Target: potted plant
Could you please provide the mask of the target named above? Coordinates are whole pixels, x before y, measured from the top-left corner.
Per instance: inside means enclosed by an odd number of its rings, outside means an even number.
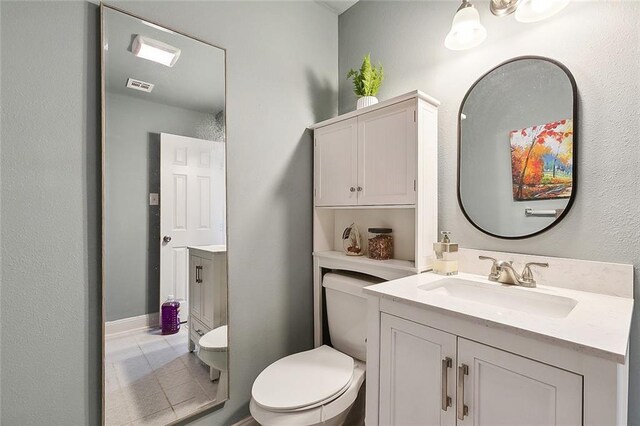
[[[372,67],[369,53],[364,58],[360,71],[352,69],[347,73],[347,79],[353,78],[354,92],[358,97],[357,106],[357,110],[378,103],[378,99],[376,97],[384,78],[384,74],[382,64],[377,67]]]

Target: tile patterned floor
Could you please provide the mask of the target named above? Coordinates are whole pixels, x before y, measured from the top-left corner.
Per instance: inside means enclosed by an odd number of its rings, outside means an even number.
[[[192,413],[204,405],[215,401],[218,382],[209,380],[209,368],[198,359],[196,353],[190,353],[187,348],[188,332],[183,326],[178,334],[163,337],[158,330],[145,330],[106,338],[105,343],[105,422],[107,426],[140,425],[163,425]]]

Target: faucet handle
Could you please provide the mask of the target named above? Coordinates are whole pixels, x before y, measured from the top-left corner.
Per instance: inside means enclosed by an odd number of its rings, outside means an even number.
[[[495,280],[497,279],[499,275],[498,268],[497,263],[498,265],[498,260],[494,258],[486,256],[479,256],[478,259],[483,260],[490,260],[494,263],[492,263],[491,271],[489,275],[489,279],[491,280]]]
[[[530,267],[533,266],[545,267],[545,268],[549,267],[549,264],[545,262],[544,263],[540,262],[530,262],[525,264],[522,274],[522,281],[533,284],[535,284],[535,280],[534,280],[532,271],[531,271]]]

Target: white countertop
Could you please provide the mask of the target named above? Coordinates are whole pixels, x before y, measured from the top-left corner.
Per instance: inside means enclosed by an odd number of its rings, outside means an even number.
[[[205,246],[188,246],[188,249],[191,249],[205,251],[213,253],[218,253],[225,252],[227,251],[226,246],[227,245],[207,245]]]
[[[459,317],[488,326],[498,326],[503,329],[512,329],[520,334],[535,339],[553,342],[583,353],[608,359],[623,364],[626,358],[633,307],[633,299],[549,286],[539,286],[535,288],[527,288],[516,286],[509,286],[504,290],[517,292],[521,291],[541,293],[566,297],[575,299],[578,303],[565,318],[553,318],[494,306],[470,300],[440,295],[436,292],[425,291],[417,287],[430,284],[447,277],[432,273],[424,273],[363,288],[365,293],[398,302]],[[500,287],[505,285],[492,282],[481,276],[463,273],[451,277],[493,285]]]

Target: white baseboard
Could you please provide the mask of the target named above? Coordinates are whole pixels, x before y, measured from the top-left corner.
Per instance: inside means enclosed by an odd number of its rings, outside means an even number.
[[[118,320],[105,322],[105,337],[112,337],[116,335],[133,331],[156,327],[159,325],[159,313],[152,313]]]
[[[233,426],[259,426],[259,424],[258,422],[254,420],[252,416],[249,416],[232,425]]]

